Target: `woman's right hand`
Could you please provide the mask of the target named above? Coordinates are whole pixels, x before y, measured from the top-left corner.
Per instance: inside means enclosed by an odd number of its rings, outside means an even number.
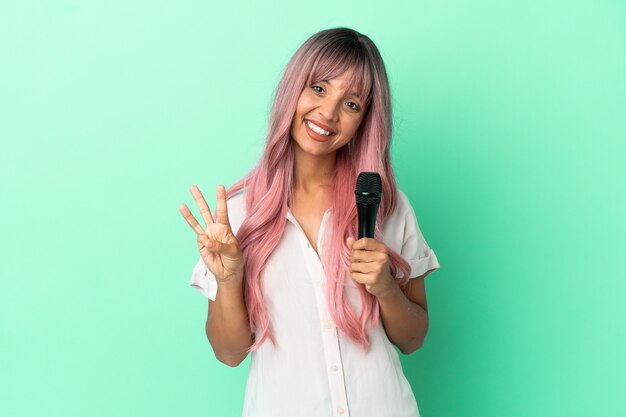
[[[203,229],[185,204],[179,206],[180,211],[192,229],[196,232],[198,248],[204,263],[215,276],[219,284],[226,283],[241,284],[243,279],[244,259],[237,240],[232,231],[229,221],[226,200],[226,191],[222,184],[217,187],[217,206],[216,210],[217,222],[213,221],[210,209],[198,187],[192,185],[190,189],[206,225],[206,230]]]

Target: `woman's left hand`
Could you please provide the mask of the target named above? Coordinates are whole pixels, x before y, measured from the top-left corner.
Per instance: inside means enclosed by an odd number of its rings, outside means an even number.
[[[348,237],[346,241],[348,246],[352,252],[350,260],[350,270],[352,279],[357,282],[364,285],[366,290],[371,294],[379,298],[391,293],[397,284],[391,275],[388,252],[386,245],[372,238],[363,238],[356,241],[353,237]]]

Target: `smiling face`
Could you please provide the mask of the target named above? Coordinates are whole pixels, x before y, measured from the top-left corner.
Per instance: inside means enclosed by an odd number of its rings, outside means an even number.
[[[346,72],[337,78],[315,82],[303,89],[298,100],[296,111],[291,126],[290,133],[296,144],[296,151],[314,155],[325,155],[333,153],[354,138],[365,113],[364,103],[356,94],[354,87],[348,91],[347,84],[350,74]]]

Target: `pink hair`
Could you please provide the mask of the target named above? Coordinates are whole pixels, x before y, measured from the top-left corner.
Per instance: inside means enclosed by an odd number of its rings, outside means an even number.
[[[380,316],[379,307],[376,297],[368,293],[362,285],[358,285],[363,307],[359,318],[352,310],[343,291],[345,279],[351,279],[349,271],[350,252],[346,243],[347,236],[357,237],[357,217],[354,192],[356,179],[360,171],[378,172],[382,178],[383,194],[376,223],[375,238],[382,242],[380,228],[397,206],[397,188],[390,160],[390,148],[392,133],[392,121],[390,91],[384,63],[376,46],[368,37],[348,28],[334,28],[318,32],[305,41],[287,64],[276,90],[270,117],[265,149],[257,165],[227,191],[227,198],[246,187],[246,217],[236,234],[245,260],[244,294],[251,332],[258,326],[261,336],[247,351],[255,351],[269,337],[272,343],[276,343],[262,295],[262,269],[282,237],[286,222],[286,214],[292,200],[294,161],[293,141],[290,135],[290,128],[300,94],[305,88],[322,79],[331,79],[343,74],[348,70],[354,70],[348,87],[354,87],[365,100],[365,115],[355,137],[345,146],[337,150],[337,155],[330,215],[333,233],[330,243],[326,245],[322,261],[327,278],[326,297],[331,316],[339,329],[368,352],[370,343],[366,328],[368,319],[376,327]],[[410,265],[396,252],[389,247],[390,264],[392,276],[396,277],[398,270],[402,272],[401,278],[394,278],[402,286],[409,280]]]

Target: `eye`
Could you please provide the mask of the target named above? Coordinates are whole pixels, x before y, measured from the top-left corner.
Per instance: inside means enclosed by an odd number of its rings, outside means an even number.
[[[347,103],[351,103],[354,104],[354,107],[350,107],[353,109],[357,111],[360,110],[360,107],[355,103],[351,101]]]
[[[314,89],[314,91],[319,92],[318,90],[315,90],[316,87],[321,89],[322,90],[324,89],[320,86],[318,85],[312,85],[314,86],[310,87]]]

